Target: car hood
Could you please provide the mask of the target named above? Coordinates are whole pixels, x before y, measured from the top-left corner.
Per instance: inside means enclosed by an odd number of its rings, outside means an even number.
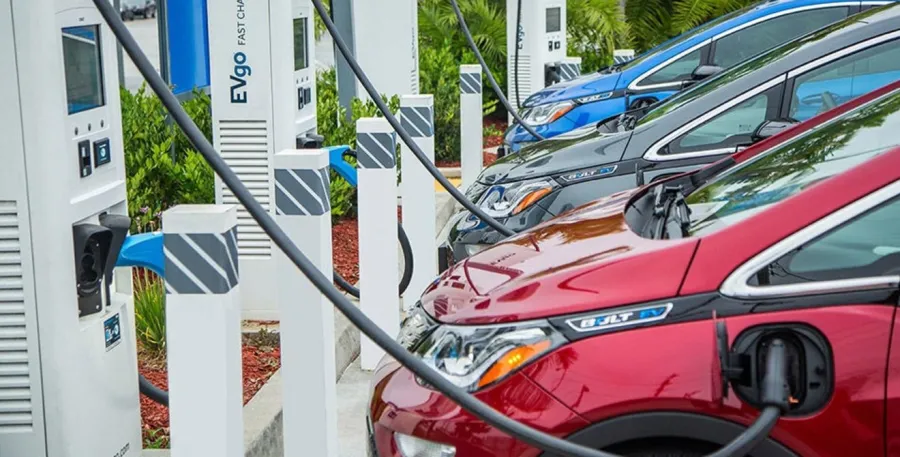
[[[590,203],[476,254],[447,270],[427,288],[421,299],[422,305],[431,316],[444,323],[463,324],[485,324],[511,322],[584,312],[668,298],[676,296],[697,244],[698,239],[658,240],[645,239],[633,232],[626,223],[623,210],[638,189],[630,189]]]
[[[565,82],[558,83],[543,89],[535,93],[523,102],[523,107],[529,107],[537,105],[556,102],[614,91],[616,89],[621,73],[602,74],[596,73],[587,74]]]
[[[519,152],[507,155],[483,170],[478,179],[482,184],[489,185],[507,181],[513,181],[556,174],[561,172],[617,162],[621,159],[632,131],[612,133],[602,133],[592,124],[581,128],[525,146]]]

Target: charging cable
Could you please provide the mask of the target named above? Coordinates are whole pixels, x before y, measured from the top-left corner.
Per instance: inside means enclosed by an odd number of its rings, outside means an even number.
[[[450,0],[452,6],[464,35],[470,47],[473,51],[486,76],[498,98],[507,110],[520,125],[530,134],[539,140],[546,139],[541,135],[531,126],[523,120],[516,110],[514,110],[500,88],[490,69],[487,65],[473,38],[456,0]],[[518,81],[518,30],[516,30],[516,51],[515,74],[517,103],[520,105],[518,94],[519,90]],[[521,0],[519,1],[519,14],[521,14]]]
[[[297,247],[220,156],[186,112],[140,48],[111,4],[106,0],[93,0],[94,4],[135,65],[182,131],[254,219],[271,239],[323,295],[363,333],[402,365],[456,403],[491,426],[539,449],[569,457],[620,457],[613,454],[593,449],[546,434],[509,418],[452,383],[398,344],[346,298],[309,260]],[[785,407],[767,406],[754,424],[723,449],[748,449],[772,429]],[[772,380],[764,386],[786,385],[784,361],[784,346],[776,340],[769,351],[769,371],[767,375]],[[311,0],[337,43],[343,43],[320,0]],[[720,451],[710,457],[742,457],[745,453],[725,454]],[[777,399],[783,397],[787,405],[787,395],[771,392],[763,398]],[[405,133],[398,124],[395,128],[405,138]],[[350,57],[348,61],[356,69],[355,61]],[[384,106],[385,116],[391,112]]]

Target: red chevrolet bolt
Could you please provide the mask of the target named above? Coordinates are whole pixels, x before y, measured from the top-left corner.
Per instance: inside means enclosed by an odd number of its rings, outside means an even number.
[[[698,456],[716,450],[746,428],[758,416],[762,365],[769,342],[779,337],[787,346],[791,408],[764,442],[751,452],[753,457],[900,457],[900,342],[893,344],[900,280],[900,83],[895,83],[792,128],[734,156],[703,169],[598,200],[491,247],[446,271],[428,288],[404,325],[397,340],[439,373],[499,411],[533,428],[599,449],[630,456]],[[376,369],[368,412],[370,455],[381,457],[431,457],[544,456],[541,451],[491,427],[422,382],[389,357]]]

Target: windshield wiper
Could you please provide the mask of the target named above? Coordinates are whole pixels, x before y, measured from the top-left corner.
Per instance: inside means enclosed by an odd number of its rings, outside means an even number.
[[[737,163],[733,157],[728,157],[690,175],[690,184],[684,193],[689,194],[703,185],[721,172],[731,167]]]
[[[650,224],[652,224],[651,239],[660,239],[664,236],[669,239],[678,239],[689,235],[690,219],[690,209],[686,203],[682,185],[674,186],[662,184],[655,188],[653,213]]]

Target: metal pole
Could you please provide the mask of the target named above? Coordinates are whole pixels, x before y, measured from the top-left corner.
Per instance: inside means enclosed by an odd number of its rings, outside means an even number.
[[[352,99],[357,96],[357,86],[355,77],[349,65],[340,52],[335,49],[335,62],[336,80],[338,91],[339,102],[346,110],[347,121],[352,120],[351,103]],[[353,0],[331,0],[331,16],[341,36],[347,43],[352,54],[356,56],[353,26]]]
[[[167,18],[167,0],[158,0],[157,14],[158,30],[159,54],[159,71],[162,78],[167,85],[171,84],[170,78],[169,57],[168,35]]]
[[[119,87],[125,87],[125,74],[124,70],[123,49],[121,45],[118,40],[116,40],[117,52],[118,69]],[[121,11],[121,0],[114,0],[113,3],[116,11]]]

